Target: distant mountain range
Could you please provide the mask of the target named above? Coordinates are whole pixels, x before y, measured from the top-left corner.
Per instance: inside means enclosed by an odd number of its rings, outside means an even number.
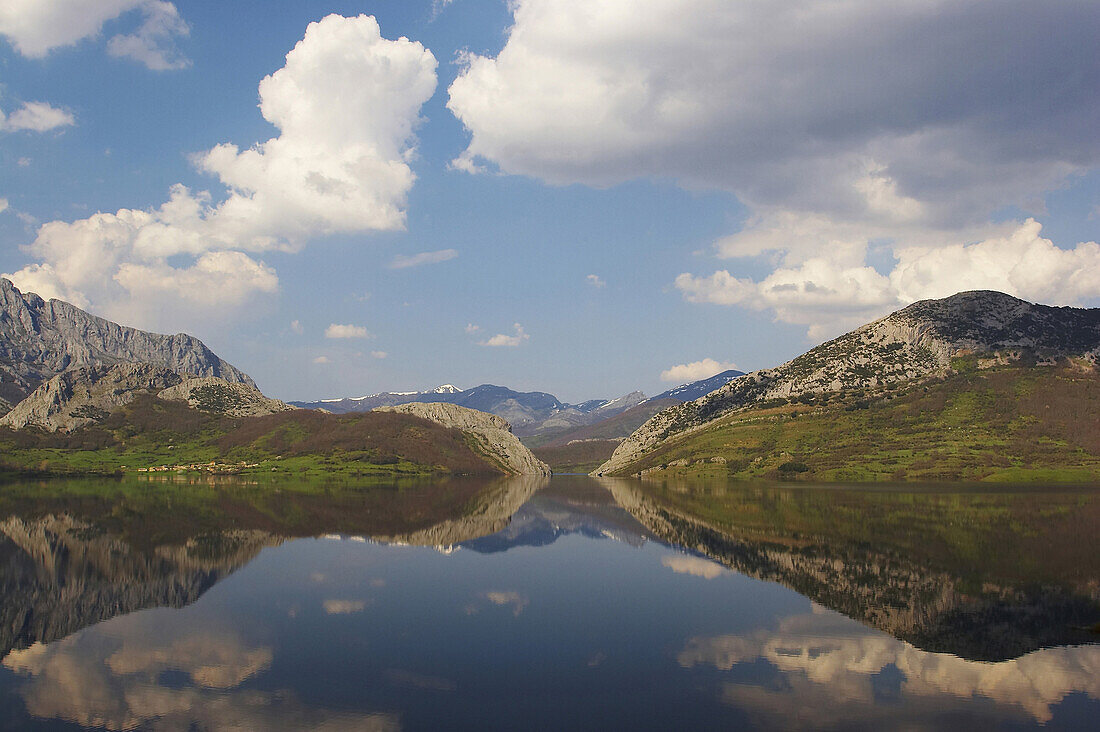
[[[692,401],[705,395],[723,386],[735,378],[745,375],[743,371],[733,370],[728,370],[711,377],[690,383],[683,384],[660,394],[652,398],[653,400],[668,399],[675,399],[681,401]]]
[[[637,390],[614,399],[593,399],[575,404],[566,403],[547,392],[519,392],[506,387],[488,384],[466,389],[447,384],[423,391],[384,392],[363,396],[307,401],[291,401],[292,406],[309,409],[322,409],[335,413],[364,412],[377,408],[412,403],[449,403],[497,415],[508,421],[517,435],[526,438],[537,438],[531,444],[564,444],[561,439],[588,439],[587,435],[580,437],[566,437],[577,431],[628,413],[646,416],[627,421],[631,428],[613,430],[614,434],[598,434],[602,438],[622,438],[656,412],[674,403],[692,400],[719,388],[744,373],[731,369],[709,378],[679,386],[652,398]]]
[[[577,404],[569,404],[546,392],[520,392],[501,386],[486,384],[468,389],[461,389],[449,383],[426,391],[386,392],[359,397],[332,399],[309,402],[302,401],[290,402],[293,406],[311,409],[322,409],[335,413],[362,412],[385,406],[394,406],[411,403],[449,403],[497,415],[508,421],[517,435],[526,436],[569,429],[578,426],[596,423],[621,413],[645,401],[647,396],[640,392],[634,392],[615,399],[596,399]]]

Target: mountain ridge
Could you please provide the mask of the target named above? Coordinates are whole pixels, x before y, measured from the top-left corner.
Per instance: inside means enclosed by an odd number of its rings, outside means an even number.
[[[843,393],[879,392],[954,372],[955,359],[973,359],[977,368],[1032,359],[1037,363],[1055,363],[1058,359],[1075,358],[1094,371],[1100,352],[1100,309],[1060,308],[1034,304],[994,291],[969,291],[943,299],[918,302],[821,345],[777,367],[764,369],[738,377],[710,394],[660,412],[622,442],[610,459],[594,472],[601,474],[620,473],[646,453],[671,439],[691,434],[738,410],[765,404]]]
[[[69,303],[54,299],[46,301],[34,293],[23,293],[9,280],[0,277],[0,415],[7,412],[44,382],[65,371],[82,366],[108,366],[118,363],[147,363],[168,368],[178,373],[221,378],[229,382],[255,387],[255,382],[245,373],[215,354],[199,339],[188,334],[162,335],[120,325],[88,313]]]

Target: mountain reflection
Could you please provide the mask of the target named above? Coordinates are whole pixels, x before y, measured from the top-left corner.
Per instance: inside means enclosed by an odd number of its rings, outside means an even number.
[[[1093,540],[1100,534],[1100,497],[1093,492],[1000,491],[955,489],[853,489],[658,483],[608,480],[603,482],[625,508],[662,539],[697,551],[743,574],[783,584],[814,601],[926,650],[944,652],[975,660],[1010,660],[1043,647],[1100,641],[1093,627],[1100,619],[1100,559]]]
[[[253,560],[263,548],[278,545],[290,538],[336,532],[368,535],[377,541],[422,545],[451,545],[500,531],[516,511],[547,481],[544,477],[526,476],[500,480],[454,480],[424,485],[342,487],[313,492],[230,485],[208,487],[82,482],[0,486],[0,575],[0,659],[11,651],[61,639],[80,629],[115,616],[151,607],[182,607],[194,602],[215,584]]]

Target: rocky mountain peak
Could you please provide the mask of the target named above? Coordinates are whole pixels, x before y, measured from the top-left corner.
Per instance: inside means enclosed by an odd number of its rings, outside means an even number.
[[[43,382],[66,370],[82,366],[93,366],[132,362],[158,365],[176,372],[202,376],[216,376],[230,382],[256,386],[249,376],[217,356],[198,339],[187,334],[161,335],[123,326],[90,314],[69,303],[58,300],[45,301],[35,293],[23,293],[8,280],[0,277],[0,414],[6,412]]]
[[[770,400],[795,398],[805,395],[877,389],[949,372],[956,357],[983,355],[1012,360],[1027,354],[1046,361],[1075,356],[1095,365],[1100,355],[1100,310],[1035,305],[997,291],[969,291],[938,300],[921,301],[814,348],[787,363],[741,376],[703,397],[670,408],[654,416],[620,445],[610,460],[597,470],[602,473],[612,472],[664,439],[698,429],[732,411]]]

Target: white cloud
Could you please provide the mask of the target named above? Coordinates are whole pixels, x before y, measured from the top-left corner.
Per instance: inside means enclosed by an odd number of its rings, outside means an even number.
[[[304,328],[298,319],[291,321],[290,326],[292,332],[298,335],[304,334]]]
[[[44,56],[52,49],[73,44],[86,37],[98,34],[105,22],[146,4],[149,0],[6,0],[0,7],[0,35],[6,36],[18,52],[25,56],[35,58]]]
[[[660,377],[662,381],[682,383],[688,383],[708,378],[724,371],[737,368],[734,362],[720,362],[710,358],[704,358],[703,360],[674,366],[661,372]]]
[[[17,164],[21,167],[28,167],[32,162],[30,158],[26,157],[21,157],[17,160]]]
[[[168,201],[156,210],[123,209],[68,223],[57,220],[43,225],[28,250],[38,261],[9,276],[24,290],[46,289],[49,294],[147,328],[157,324],[157,308],[147,306],[192,293],[186,300],[196,302],[199,292],[218,305],[243,303],[257,293],[274,292],[278,280],[274,271],[245,252],[300,249],[309,238],[333,233],[399,229],[404,226],[406,196],[415,178],[406,161],[414,151],[412,130],[419,119],[419,108],[434,91],[436,62],[429,50],[406,39],[385,40],[373,17],[344,18],[332,15],[309,25],[302,40],[287,54],[285,66],[259,83],[261,113],[281,134],[244,152],[224,143],[194,158],[199,169],[216,175],[229,191],[226,198],[216,204],[209,194],[174,185]]]
[[[1076,273],[1070,291],[1075,298],[1100,296],[1084,268],[1092,249],[1082,244],[1067,255],[1040,243],[1027,251],[1006,243],[970,248],[961,243],[1000,241],[1028,223],[993,224],[993,213],[1013,205],[1027,212],[1041,206],[1044,193],[1100,164],[1100,138],[1092,131],[1100,114],[1100,63],[1092,49],[1100,24],[1100,5],[1091,2],[1040,6],[1020,0],[1000,5],[971,0],[949,3],[926,0],[819,2],[812,0],[731,3],[720,0],[652,0],[642,9],[627,0],[515,0],[506,44],[495,57],[470,54],[449,90],[449,107],[470,132],[470,143],[451,165],[456,169],[532,176],[551,183],[606,186],[637,178],[673,179],[686,187],[731,191],[750,211],[744,230],[715,243],[719,257],[771,256],[774,272],[757,282],[730,268],[705,278],[682,275],[677,284],[689,299],[775,310],[778,319],[807,324],[816,335],[833,332],[923,293],[979,282],[1046,299],[1055,287],[1026,281],[1020,262]],[[868,264],[873,249],[899,259],[898,271],[886,275]],[[975,264],[986,249],[1001,257],[984,275]],[[1029,38],[1026,52],[1014,53],[1020,38]]]
[[[481,326],[472,323],[468,323],[465,328],[465,332],[468,334],[473,334],[478,332],[481,330]]]
[[[662,558],[662,565],[669,568],[678,573],[701,577],[708,580],[713,579],[720,576],[728,571],[722,566],[714,562],[702,558],[685,555],[668,555]]]
[[[392,269],[399,269],[443,262],[456,258],[459,253],[454,249],[445,249],[436,251],[418,253],[410,256],[402,255],[398,255],[394,257],[389,266]]]
[[[775,206],[847,220],[953,226],[987,219],[990,212],[1011,204],[1027,205],[1035,194],[1100,161],[1100,141],[1092,130],[1100,109],[1100,67],[1091,48],[1100,23],[1100,6],[1090,2],[1044,5],[1012,0],[1005,6],[970,0],[948,3],[925,0],[821,2],[810,0],[729,3],[722,0],[650,0],[643,10],[628,0],[516,0],[506,43],[495,58],[471,54],[450,89],[448,105],[472,135],[456,166],[494,163],[504,173],[530,175],[557,184],[608,185],[635,178],[675,178],[687,185],[729,190],[754,209]],[[1027,51],[1006,61],[1006,50],[1015,48],[1027,37]]]
[[[145,16],[143,23],[134,34],[118,35],[111,38],[107,46],[108,53],[112,56],[132,59],[141,63],[151,70],[172,70],[185,68],[191,65],[190,60],[182,56],[174,46],[173,40],[175,36],[188,36],[191,28],[180,16],[177,9],[172,3],[161,0],[149,0],[142,5],[142,10]]]
[[[329,325],[326,329],[325,333],[325,337],[331,339],[356,339],[369,338],[370,334],[364,327],[350,324],[334,324]]]
[[[600,288],[604,287],[606,284],[606,282],[596,274],[587,274],[585,280],[595,287]]]
[[[531,338],[524,330],[521,324],[517,322],[513,324],[514,331],[513,335],[501,334],[497,334],[484,341],[480,342],[479,345],[493,347],[517,347]]]
[[[10,114],[6,119],[0,113],[0,130],[11,131],[21,131],[44,132],[62,127],[75,125],[75,119],[72,113],[66,110],[56,108],[45,102],[26,102],[18,109]],[[21,158],[20,165],[24,164]]]
[[[1060,249],[1041,235],[1041,225],[1030,218],[1003,235],[970,244],[894,248],[896,264],[886,276],[863,262],[863,252],[853,259],[816,257],[776,270],[760,281],[737,277],[722,269],[709,276],[679,275],[674,283],[688,301],[743,306],[758,310],[772,309],[778,320],[808,326],[811,339],[825,338],[920,299],[944,297],[965,290],[994,289],[1028,300],[1061,305],[1080,305],[1100,296],[1100,245],[1094,242],[1079,243],[1073,250]]]
[[[5,198],[0,198],[0,214],[9,208],[9,201]]]
[[[379,360],[387,358],[389,354],[385,351],[380,350],[376,350],[370,352],[371,357]]]
[[[312,361],[313,364],[322,365],[330,363],[330,359],[327,356],[322,355],[315,357]]]

